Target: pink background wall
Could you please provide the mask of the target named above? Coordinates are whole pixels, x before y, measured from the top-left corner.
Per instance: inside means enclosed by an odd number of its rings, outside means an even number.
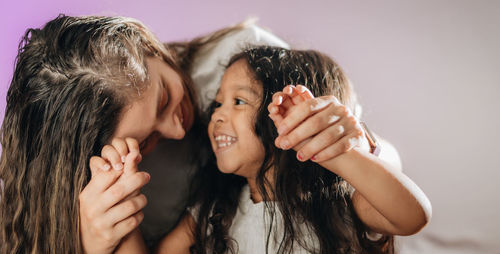
[[[499,144],[500,76],[500,1],[466,1],[462,0],[410,1],[387,0],[383,1],[263,1],[168,1],[92,0],[77,2],[57,0],[43,1],[3,0],[0,4],[0,19],[3,26],[0,41],[0,109],[3,117],[6,93],[11,76],[18,43],[26,28],[40,26],[60,13],[71,15],[95,14],[131,16],[143,21],[164,41],[186,39],[239,21],[250,16],[260,16],[260,23],[297,47],[319,49],[335,57],[347,71],[356,88],[365,111],[365,119],[375,131],[390,140],[400,150],[405,172],[421,186],[433,203],[434,217],[429,226],[416,236],[400,238],[401,253],[497,253],[500,248],[500,167]]]

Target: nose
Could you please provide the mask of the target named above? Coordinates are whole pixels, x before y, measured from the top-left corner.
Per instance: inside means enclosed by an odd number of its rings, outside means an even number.
[[[222,106],[220,107],[215,109],[211,117],[211,121],[215,123],[220,122],[225,122],[227,119],[227,110]]]
[[[178,139],[176,140],[182,139],[185,135],[185,131],[182,125],[181,120],[178,115],[174,114],[173,114],[163,119],[162,119],[156,123],[155,130],[161,134],[164,138],[169,139]]]

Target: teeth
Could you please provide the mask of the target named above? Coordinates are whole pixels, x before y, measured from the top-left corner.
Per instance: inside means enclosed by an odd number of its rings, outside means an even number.
[[[217,135],[219,136],[215,136],[215,141],[217,142],[217,146],[220,147],[226,147],[231,145],[235,143],[237,140],[236,138],[231,136],[225,135]]]

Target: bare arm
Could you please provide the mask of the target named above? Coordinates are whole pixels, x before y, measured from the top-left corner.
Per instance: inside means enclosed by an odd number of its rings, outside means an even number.
[[[142,235],[139,229],[137,227],[135,230],[121,240],[121,241],[114,253],[119,254],[133,254],[148,253],[148,251],[143,239]]]
[[[190,248],[194,243],[194,235],[193,235],[195,224],[193,217],[188,212],[182,219],[173,231],[163,238],[156,249],[155,253],[162,254],[190,254]]]
[[[379,158],[369,153],[367,143],[358,121],[345,106],[341,104],[333,96],[326,96],[314,98],[307,89],[298,88],[285,88],[284,93],[276,93],[273,98],[273,103],[269,104],[270,117],[274,121],[280,135],[276,140],[276,145],[284,149],[292,148],[297,151],[297,158],[302,161],[310,159],[346,179],[356,190],[352,198],[355,210],[362,221],[374,231],[388,234],[407,235],[416,233],[430,220],[432,210],[429,200],[416,184],[401,172],[401,163],[396,149],[388,142],[379,138],[382,148]],[[358,145],[362,145],[354,149]]]
[[[410,235],[415,233],[425,226],[430,219],[432,211],[430,202],[420,188],[409,178],[398,169],[385,162],[371,154],[358,148],[356,148],[348,152],[344,153],[333,159],[321,163],[319,164],[342,177],[353,186],[356,190],[352,198],[355,211],[363,222],[375,232],[398,235]]]

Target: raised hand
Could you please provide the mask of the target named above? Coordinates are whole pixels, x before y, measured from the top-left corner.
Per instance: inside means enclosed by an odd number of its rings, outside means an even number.
[[[134,139],[114,139],[111,145],[105,146],[102,150],[101,157],[97,156],[91,157],[90,166],[92,177],[89,183],[79,195],[80,207],[80,235],[83,249],[85,253],[111,253],[125,236],[135,229],[140,223],[144,216],[140,209],[145,207],[147,200],[145,196],[138,191],[149,181],[150,177],[148,173],[138,171],[137,165],[141,159],[138,142]]]
[[[283,149],[293,149],[297,151],[297,160],[304,161],[310,159],[316,162],[322,162],[333,158],[361,144],[368,149],[363,130],[358,120],[350,111],[347,107],[339,102],[335,96],[323,96],[315,98],[309,90],[304,86],[299,85],[296,87],[291,85],[284,88],[282,92],[274,93],[273,100],[268,107],[270,117],[274,122],[277,128],[279,135],[275,141],[276,146]]]

